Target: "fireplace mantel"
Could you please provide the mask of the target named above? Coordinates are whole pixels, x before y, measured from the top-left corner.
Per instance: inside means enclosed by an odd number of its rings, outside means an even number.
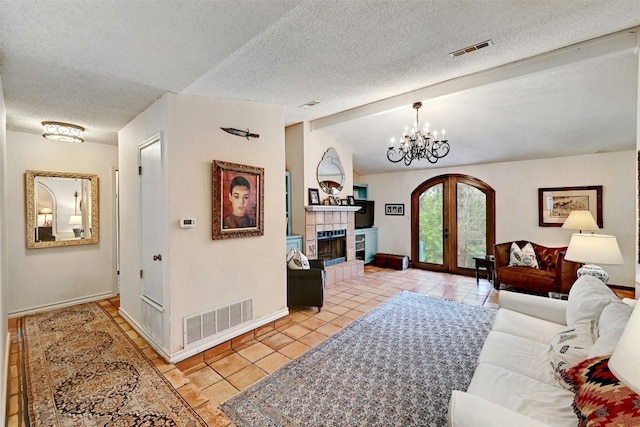
[[[305,207],[306,211],[315,212],[354,212],[360,210],[362,206],[348,206],[326,205],[307,205]]]

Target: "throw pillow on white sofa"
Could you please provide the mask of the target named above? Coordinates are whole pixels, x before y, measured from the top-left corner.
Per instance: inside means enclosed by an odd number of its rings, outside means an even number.
[[[510,255],[509,266],[522,266],[529,267],[537,269],[538,265],[537,258],[535,252],[531,243],[527,243],[521,248],[514,242],[513,242],[510,249]]]
[[[298,250],[296,248],[292,248],[287,256],[287,264],[289,269],[295,270],[306,269],[310,269],[310,265],[307,257]]]
[[[598,332],[599,336],[589,353],[588,358],[600,356],[612,355],[627,324],[633,310],[631,306],[623,302],[615,302],[607,305],[602,312],[598,324]]]
[[[566,321],[567,325],[573,325],[582,320],[593,320],[597,323],[604,308],[609,304],[613,302],[620,302],[620,300],[608,286],[594,276],[584,275],[577,279],[570,290],[566,312]]]
[[[598,336],[597,334],[595,321],[591,320],[578,321],[575,325],[569,326],[555,336],[550,345],[549,352],[551,368],[556,379],[561,386],[572,391],[572,386],[564,381],[561,372],[577,364],[587,358]]]

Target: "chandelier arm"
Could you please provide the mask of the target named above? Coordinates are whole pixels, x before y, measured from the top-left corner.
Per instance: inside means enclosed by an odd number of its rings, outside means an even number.
[[[399,150],[398,150],[394,148],[388,148],[387,155],[388,160],[392,162],[393,163],[397,163],[403,160],[404,156],[400,154]],[[398,158],[394,160],[395,156],[396,157]]]

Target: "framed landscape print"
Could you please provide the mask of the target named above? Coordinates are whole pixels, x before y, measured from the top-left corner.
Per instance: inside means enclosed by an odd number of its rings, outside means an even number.
[[[264,215],[263,211],[264,203],[264,169],[255,167],[219,161],[213,161],[212,168],[212,236],[213,240],[243,237],[259,236],[264,234]]]
[[[603,228],[602,201],[602,186],[587,186],[583,187],[569,187],[547,188],[538,188],[538,194],[539,226],[544,227],[561,227],[569,215],[574,210],[588,210],[596,221],[598,227]]]

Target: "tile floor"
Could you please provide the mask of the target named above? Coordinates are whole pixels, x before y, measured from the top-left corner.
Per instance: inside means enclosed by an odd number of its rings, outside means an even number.
[[[400,271],[365,266],[365,275],[336,283],[327,287],[324,308],[319,312],[314,308],[291,309],[288,317],[279,320],[175,365],[164,362],[146,343],[118,314],[119,298],[112,298],[100,302],[181,394],[196,410],[211,427],[234,425],[217,409],[218,404],[267,375],[343,328],[357,318],[401,291],[406,290],[422,293],[434,297],[497,309],[498,293],[488,281],[482,279],[477,286],[475,278],[411,269]],[[19,363],[17,327],[18,321],[14,319],[9,322],[12,335],[10,370],[10,396],[7,427],[24,427],[24,404],[22,400],[21,367]],[[634,297],[632,291],[622,296]]]

